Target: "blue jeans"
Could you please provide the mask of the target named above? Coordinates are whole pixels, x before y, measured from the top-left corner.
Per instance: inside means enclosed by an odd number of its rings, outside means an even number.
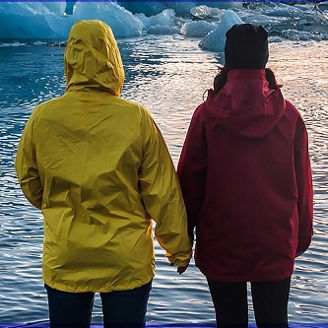
[[[145,315],[147,311],[147,306],[149,295],[151,289],[152,281],[147,284],[132,290],[119,291],[115,291],[108,293],[100,293],[102,304],[104,328],[141,328],[145,326]],[[62,292],[45,285],[47,291],[48,299],[50,323],[51,328],[90,328],[92,311],[94,299],[94,293],[90,292],[80,293],[76,293]]]

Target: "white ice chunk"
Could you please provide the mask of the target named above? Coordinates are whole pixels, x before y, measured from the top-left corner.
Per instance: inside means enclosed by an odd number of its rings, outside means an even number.
[[[173,24],[174,22],[175,17],[175,13],[173,9],[165,9],[160,13],[156,15],[149,17],[147,17],[143,14],[136,14],[135,16],[141,20],[144,25],[146,29],[151,26],[161,25],[162,26],[168,25],[169,26]]]
[[[270,42],[268,43],[275,42],[282,42],[283,40],[281,37],[277,36],[269,36],[268,41]]]
[[[203,49],[218,52],[223,51],[224,49],[226,38],[225,34],[233,25],[238,24],[242,24],[243,22],[238,15],[234,12],[230,10],[226,10],[223,15],[220,23],[216,29],[210,33],[200,42],[199,46]]]
[[[190,11],[195,5],[195,3],[194,2],[184,1],[174,1],[170,2],[165,2],[165,5],[169,8],[173,9],[178,16],[190,16]]]
[[[40,2],[23,3],[19,2],[4,2],[0,4],[0,19],[1,23],[0,28],[0,40],[38,40],[59,39],[66,38],[69,30],[68,24],[69,22],[66,17],[58,16],[53,12],[44,4]]]
[[[149,34],[170,34],[177,33],[178,31],[177,26],[176,28],[174,24],[175,20],[175,11],[172,9],[165,9],[159,14],[149,17],[147,17],[143,14],[136,14],[135,17],[137,18],[143,23],[145,31]]]
[[[320,9],[324,10],[328,10],[328,1],[324,1],[322,2],[321,2],[317,5]]]
[[[192,22],[188,22],[184,24],[181,28],[180,33],[187,36],[188,37],[204,37],[215,29],[218,26],[215,24],[204,21],[194,21]]]
[[[52,12],[59,16],[60,16],[64,15],[66,7],[66,3],[64,2],[43,2],[42,0],[42,4]]]
[[[145,14],[142,13],[138,14],[140,13],[134,15],[134,17],[135,17],[141,21],[143,25],[143,28],[146,29],[148,28],[150,24],[149,20],[149,16],[148,18]]]
[[[284,17],[296,17],[303,14],[303,10],[293,6],[281,3],[276,3],[276,8],[270,9],[266,14],[271,16]]]
[[[209,2],[205,1],[201,2],[195,1],[170,1],[164,0],[162,1],[119,1],[118,4],[124,7],[128,10],[135,14],[138,13],[143,13],[148,17],[156,15],[166,9],[171,9],[175,10],[177,16],[190,16],[190,10],[197,5],[205,4],[212,7],[225,8],[241,8],[243,4],[236,2]]]
[[[267,15],[259,13],[255,13],[248,11],[239,11],[238,14],[241,19],[246,23],[248,23],[260,25],[265,26],[269,25],[278,24],[281,22],[281,18],[265,16]]]
[[[141,13],[144,14],[149,17],[149,16],[153,16],[158,14],[162,12],[163,10],[168,9],[166,5],[158,1],[150,2],[145,2],[125,1],[121,1],[117,3],[121,6],[122,6],[131,12],[135,14]]]
[[[139,18],[133,16],[132,13],[115,3],[109,2],[102,2],[98,3],[94,2],[76,2],[75,9],[72,17],[76,21],[84,19],[97,19],[101,20],[107,24],[112,28],[114,35],[118,38],[127,37],[131,37],[140,36],[142,31],[143,25]]]
[[[19,47],[24,46],[27,44],[25,43],[16,42],[4,43],[0,42],[0,47]]]
[[[307,41],[314,40],[319,41],[324,40],[326,39],[326,35],[321,33],[314,33],[307,31],[301,31],[293,29],[290,29],[282,31],[282,37],[283,37],[290,40],[297,41]]]
[[[191,9],[190,10],[191,15],[199,19],[206,20],[219,20],[222,15],[223,15],[224,11],[223,9],[216,8],[212,8],[205,5],[200,5],[202,6],[198,6]]]
[[[209,7],[219,8],[224,9],[230,9],[234,8],[235,9],[244,7],[242,1],[220,1],[197,1],[197,4],[200,5],[205,5]]]
[[[73,15],[64,15],[65,5],[55,3],[29,2],[25,3],[19,2],[0,2],[0,40],[66,40],[68,36],[70,29],[75,22],[84,19],[99,19],[111,26],[116,37],[132,37],[141,35],[143,27],[142,22],[128,11],[114,3],[92,3],[80,2],[76,3],[75,10]]]

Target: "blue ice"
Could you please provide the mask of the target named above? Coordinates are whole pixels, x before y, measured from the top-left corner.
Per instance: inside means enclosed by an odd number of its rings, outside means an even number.
[[[170,34],[177,33],[178,31],[177,27],[175,25],[175,11],[172,9],[165,9],[160,13],[156,15],[148,17],[144,14],[143,13],[134,15],[143,23],[144,32],[148,34]]]
[[[186,22],[181,28],[180,33],[187,36],[188,37],[204,37],[215,29],[216,29],[217,25],[216,24],[204,21],[194,21],[190,22]]]
[[[66,4],[62,2],[53,2],[49,3],[45,2],[0,2],[0,40],[66,40],[71,26],[77,21],[84,19],[100,19],[110,25],[114,33],[117,38],[126,37],[132,37],[141,35],[143,27],[142,22],[129,11],[115,3],[107,2],[94,3],[80,2],[75,3],[73,15],[65,15]]]
[[[181,26],[176,21],[176,15],[192,17],[191,11],[199,2],[169,2],[165,1],[149,2],[130,2],[129,1],[116,3],[110,2],[84,2],[68,3],[69,7],[65,2],[0,2],[0,41],[55,40],[66,40],[70,29],[75,22],[82,19],[99,19],[110,25],[114,33],[117,38],[131,37],[138,37],[144,33],[153,34],[168,34],[179,33]],[[203,37],[214,28],[210,23],[203,22],[189,24],[183,28],[182,33],[191,36]],[[225,3],[215,4],[213,5],[224,7],[229,5]],[[212,10],[221,12],[225,9],[212,8]],[[239,6],[235,4],[230,3],[230,6]],[[193,12],[197,14],[197,7]],[[205,10],[210,12],[210,8]]]
[[[204,38],[200,43],[200,47],[206,50],[214,51],[218,52],[223,51],[226,39],[225,34],[234,24],[242,24],[243,22],[239,16],[234,12],[230,10],[226,10],[223,15],[219,24],[216,29],[211,32],[206,36]]]

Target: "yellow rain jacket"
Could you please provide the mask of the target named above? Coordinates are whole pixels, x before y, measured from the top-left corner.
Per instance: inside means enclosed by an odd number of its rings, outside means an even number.
[[[22,190],[31,203],[42,210],[44,221],[43,277],[46,284],[56,289],[69,292],[109,292],[113,290],[128,290],[147,284],[154,275],[154,252],[152,232],[152,217],[156,222],[155,234],[170,262],[180,266],[188,265],[191,254],[191,244],[187,234],[186,213],[175,171],[164,140],[147,110],[138,104],[119,98],[124,80],[124,72],[119,50],[111,30],[107,25],[99,21],[80,21],[74,25],[70,33],[65,53],[65,67],[67,86],[65,95],[37,106],[33,112],[26,126],[17,152],[16,169]]]

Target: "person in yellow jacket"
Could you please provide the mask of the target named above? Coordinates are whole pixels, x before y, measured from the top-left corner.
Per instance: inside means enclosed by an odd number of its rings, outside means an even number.
[[[147,110],[137,103],[121,99],[120,95],[124,79],[124,71],[118,47],[110,27],[99,20],[79,21],[71,29],[65,52],[65,69],[67,86],[64,96],[42,103],[36,107],[25,127],[18,149],[16,161],[16,170],[22,190],[29,201],[42,211],[44,220],[43,277],[47,291],[51,326],[75,325],[86,326],[90,324],[94,292],[101,292],[105,325],[130,325],[143,326],[151,283],[154,273],[154,250],[152,232],[152,218],[156,221],[155,234],[159,243],[166,251],[166,255],[171,263],[178,266],[177,272],[182,273],[188,265],[191,255],[191,242],[187,234],[186,214],[180,188],[172,162],[162,135]]]

